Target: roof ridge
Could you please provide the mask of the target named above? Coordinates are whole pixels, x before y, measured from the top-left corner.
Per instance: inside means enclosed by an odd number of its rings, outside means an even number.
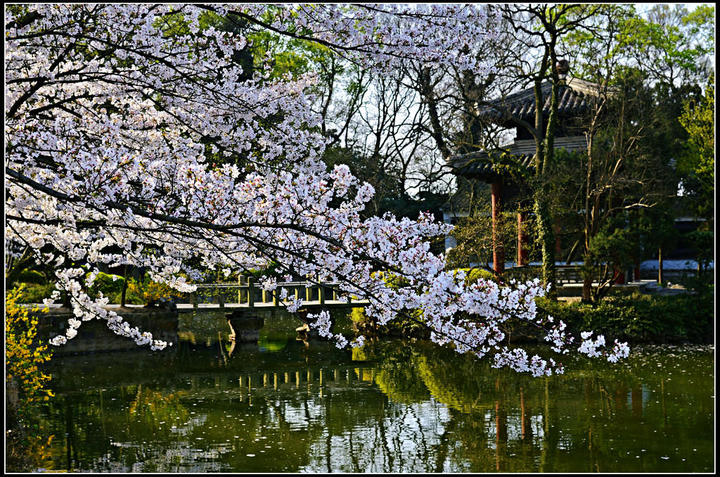
[[[560,88],[568,88],[574,92],[598,94],[602,86],[600,84],[575,77],[569,77],[564,81],[560,83]],[[520,99],[524,99],[525,96],[534,96],[534,85],[518,91],[514,92],[502,97],[489,101],[490,104],[505,103],[511,102]],[[541,84],[541,89],[544,97],[547,90],[551,89],[552,84],[550,80],[544,80]]]

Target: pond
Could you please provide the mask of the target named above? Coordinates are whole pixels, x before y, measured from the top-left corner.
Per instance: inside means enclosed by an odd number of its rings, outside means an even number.
[[[220,314],[181,315],[179,343],[164,352],[134,351],[58,357],[52,363],[54,397],[46,412],[47,426],[54,435],[51,451],[54,470],[110,472],[713,472],[714,468],[714,350],[709,346],[635,348],[629,360],[617,365],[583,361],[570,362],[567,375],[539,379],[491,368],[485,363],[424,342],[377,341],[357,350],[339,350],[329,343],[296,341],[294,328],[298,323],[279,313],[267,320],[258,343],[229,348],[227,324]]]

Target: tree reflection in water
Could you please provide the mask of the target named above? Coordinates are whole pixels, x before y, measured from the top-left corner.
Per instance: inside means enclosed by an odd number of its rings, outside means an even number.
[[[299,343],[292,336],[265,338],[260,345],[238,345],[229,356],[223,342],[209,338],[182,341],[174,350],[160,354],[132,353],[69,357],[52,364],[57,396],[47,416],[57,437],[52,448],[57,469],[93,471],[196,472],[230,471],[251,472],[530,472],[711,471],[713,463],[712,352],[650,351],[635,356],[624,366],[606,367],[573,362],[571,375],[535,379],[495,369],[473,359],[424,343],[376,342],[351,353],[321,342]]]

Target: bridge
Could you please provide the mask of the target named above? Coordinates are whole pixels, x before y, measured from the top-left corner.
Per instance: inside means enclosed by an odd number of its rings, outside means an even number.
[[[369,304],[369,300],[360,300],[351,296],[342,296],[337,282],[314,283],[302,281],[278,282],[275,291],[266,291],[254,281],[253,277],[248,277],[244,282],[211,284],[199,284],[196,291],[189,294],[189,303],[177,303],[178,312],[190,312],[202,309],[272,310],[284,308],[290,301],[280,299],[279,294],[284,287],[288,292],[288,296],[303,300],[302,308],[338,308],[361,307]],[[209,294],[212,302],[202,302],[207,299]]]

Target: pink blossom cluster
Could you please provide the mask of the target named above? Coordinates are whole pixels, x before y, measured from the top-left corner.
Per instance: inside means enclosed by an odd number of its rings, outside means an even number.
[[[430,252],[429,239],[445,235],[452,227],[435,221],[429,213],[414,220],[390,216],[362,218],[361,213],[374,194],[373,187],[356,179],[345,164],[329,169],[321,160],[325,139],[313,130],[319,118],[311,112],[306,94],[311,78],[270,80],[262,74],[241,81],[242,69],[232,58],[248,42],[240,33],[201,26],[202,15],[235,12],[270,30],[332,44],[337,50],[379,69],[404,58],[452,64],[461,69],[482,69],[471,56],[442,56],[441,52],[450,42],[479,41],[487,34],[484,8],[454,5],[416,6],[364,5],[267,6],[259,5],[33,4],[6,9],[6,206],[8,243],[30,247],[39,259],[56,267],[56,289],[48,303],[67,293],[75,316],[64,334],[50,341],[58,346],[73,338],[83,320],[104,319],[112,331],[156,350],[169,345],[106,309],[107,297],[90,298],[87,292],[97,277],[99,264],[145,268],[152,279],[188,293],[205,272],[243,272],[277,264],[276,272],[315,282],[336,281],[343,297],[355,296],[370,301],[365,312],[383,324],[419,309],[434,341],[481,357],[493,352],[494,364],[537,375],[562,371],[560,364],[505,347],[503,324],[512,316],[547,330],[546,338],[557,352],[565,352],[572,339],[565,334],[564,324],[538,318],[534,298],[545,292],[538,282],[501,287],[488,280],[467,285],[464,273],[447,272],[444,257]],[[618,343],[610,352],[603,351],[604,342],[584,340],[579,352],[594,356],[604,354],[610,362],[627,355],[627,347]],[[349,339],[331,332],[330,315],[324,312],[313,318],[319,333],[345,347]],[[279,294],[277,280],[268,277],[261,282],[264,290]],[[384,274],[392,274],[407,284],[397,287],[389,285]],[[168,34],[167,27],[183,23],[188,31]],[[303,301],[292,299],[286,306],[297,312]],[[360,336],[351,343],[360,347],[365,339]],[[265,11],[274,20],[265,26]]]

